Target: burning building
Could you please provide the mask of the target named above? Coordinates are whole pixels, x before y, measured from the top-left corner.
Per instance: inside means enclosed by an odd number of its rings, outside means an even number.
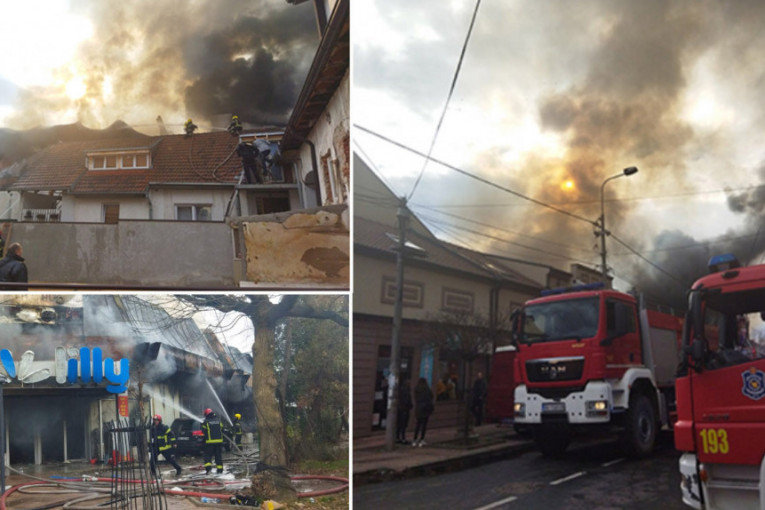
[[[211,407],[225,417],[236,412],[252,417],[251,379],[252,358],[220,342],[213,332],[201,330],[191,318],[175,318],[160,306],[131,295],[37,296],[5,296],[0,302],[0,335],[4,339],[0,355],[0,409],[6,432],[5,444],[6,462],[10,464],[64,462],[76,459],[109,460],[110,449],[103,425],[120,417],[145,418],[160,413],[168,424],[183,416],[201,420],[202,409]]]

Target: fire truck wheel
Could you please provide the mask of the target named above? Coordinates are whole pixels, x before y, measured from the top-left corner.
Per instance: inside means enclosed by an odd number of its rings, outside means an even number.
[[[536,445],[544,456],[554,458],[562,457],[566,450],[570,442],[571,432],[567,425],[556,425],[551,424],[547,425],[541,425],[534,428],[534,440]]]
[[[622,441],[623,449],[628,456],[637,457],[644,457],[650,454],[653,449],[657,431],[656,413],[650,399],[644,394],[635,394],[630,399],[630,405],[626,418],[625,429],[623,433]]]

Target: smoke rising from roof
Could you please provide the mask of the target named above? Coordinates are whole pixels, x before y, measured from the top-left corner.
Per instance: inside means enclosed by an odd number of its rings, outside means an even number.
[[[548,203],[584,202],[574,212],[595,221],[600,217],[599,198],[603,181],[628,166],[638,165],[640,174],[607,186],[606,199],[627,196],[639,188],[641,196],[663,196],[676,189],[693,190],[712,171],[718,176],[717,188],[726,186],[718,177],[744,176],[751,171],[726,158],[722,148],[730,142],[731,133],[719,128],[704,132],[688,118],[692,83],[701,68],[723,73],[735,70],[738,79],[725,81],[727,92],[749,97],[752,85],[765,83],[765,68],[761,65],[747,67],[741,64],[754,54],[752,47],[763,37],[753,20],[765,16],[765,4],[750,2],[730,6],[707,2],[669,2],[654,0],[643,2],[599,2],[601,23],[599,38],[582,79],[568,88],[547,93],[538,103],[539,119],[544,130],[559,134],[567,143],[562,159],[530,159],[524,172],[543,176],[531,181],[532,195]],[[661,222],[651,225],[641,216],[635,202],[627,200],[606,204],[607,229],[652,261],[654,267],[633,256],[612,236],[608,242],[609,262],[622,277],[644,291],[677,307],[685,305],[685,289],[706,272],[708,257],[721,252],[734,252],[744,264],[757,260],[765,249],[765,232],[754,235],[765,219],[765,187],[727,194],[729,210],[745,218],[744,227],[707,239],[695,239],[686,233],[664,227]],[[568,240],[571,245],[583,246],[592,238],[593,225],[562,218],[559,214],[533,209],[530,221],[546,239]],[[757,126],[764,119],[760,100],[751,102],[752,117],[740,120]],[[571,177],[576,183],[575,197],[550,183]],[[751,186],[765,182],[765,171],[761,167],[756,179],[750,179]],[[699,222],[711,222],[713,218],[700,217]]]
[[[72,3],[75,10],[91,19],[94,27],[94,36],[79,47],[77,60],[56,71],[56,78],[51,85],[25,88],[17,91],[16,114],[5,120],[7,125],[20,129],[41,125],[78,121],[92,127],[105,127],[120,118],[135,126],[154,126],[154,119],[160,113],[174,132],[181,132],[181,124],[191,115],[202,130],[227,127],[210,125],[216,115],[237,114],[242,122],[260,125],[286,122],[318,44],[313,11],[310,4],[294,6],[278,1],[206,0],[178,2],[140,0],[132,2],[79,0]]]

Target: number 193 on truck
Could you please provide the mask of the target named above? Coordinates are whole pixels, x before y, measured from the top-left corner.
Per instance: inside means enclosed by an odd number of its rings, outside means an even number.
[[[724,255],[711,258],[709,266],[712,273],[696,281],[690,290],[686,326],[683,336],[684,356],[676,384],[678,419],[674,429],[675,447],[683,453],[679,462],[683,502],[696,509],[765,509],[765,348],[761,343],[765,338],[765,265],[742,267],[733,255]]]

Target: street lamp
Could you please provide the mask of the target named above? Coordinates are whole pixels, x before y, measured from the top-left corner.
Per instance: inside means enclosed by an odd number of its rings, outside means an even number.
[[[610,177],[604,180],[601,186],[601,191],[600,195],[601,203],[601,214],[599,220],[601,243],[601,260],[602,280],[604,285],[608,285],[608,281],[606,257],[606,237],[607,235],[605,219],[604,198],[604,190],[606,183],[614,179],[625,176],[630,176],[638,172],[638,168],[634,166],[626,168],[620,173]]]

